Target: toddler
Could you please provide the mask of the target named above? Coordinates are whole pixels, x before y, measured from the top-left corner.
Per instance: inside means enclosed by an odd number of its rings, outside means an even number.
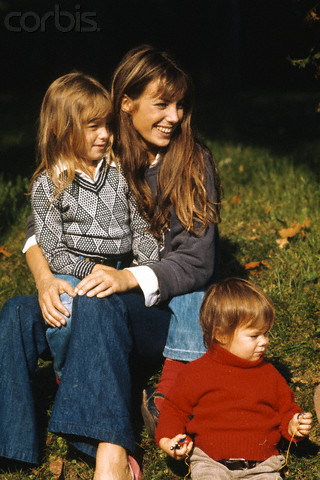
[[[281,478],[279,471],[285,462],[284,456],[280,455],[277,446],[281,437],[298,439],[307,436],[311,429],[311,413],[303,413],[294,401],[293,393],[282,376],[264,357],[269,341],[268,336],[274,321],[274,306],[265,293],[248,281],[236,278],[229,278],[211,286],[206,293],[200,309],[200,319],[207,351],[202,357],[185,365],[163,403],[156,432],[156,441],[165,452],[174,458],[181,459],[192,451],[190,460],[191,476],[192,480],[231,479],[252,479],[273,480]],[[186,433],[193,438],[186,441]]]

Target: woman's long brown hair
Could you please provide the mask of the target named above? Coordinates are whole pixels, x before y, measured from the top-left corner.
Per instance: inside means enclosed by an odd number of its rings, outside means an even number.
[[[189,77],[168,54],[161,52],[150,46],[145,45],[129,50],[114,73],[111,94],[115,116],[115,149],[124,173],[141,209],[145,212],[151,224],[151,232],[158,236],[169,227],[170,211],[172,206],[185,229],[198,235],[207,228],[209,223],[218,223],[220,219],[219,209],[221,196],[221,186],[216,166],[211,155],[217,197],[214,202],[208,198],[205,186],[206,180],[206,171],[203,156],[203,150],[195,140],[191,128],[191,115],[193,103],[193,86]],[[132,100],[137,100],[151,81],[159,80],[159,88],[158,95],[170,100],[182,95],[184,112],[183,121],[176,129],[168,147],[161,153],[161,167],[159,171],[156,201],[153,197],[145,177],[145,172],[149,165],[149,159],[146,149],[133,125],[130,114],[122,110],[121,105],[125,94]]]

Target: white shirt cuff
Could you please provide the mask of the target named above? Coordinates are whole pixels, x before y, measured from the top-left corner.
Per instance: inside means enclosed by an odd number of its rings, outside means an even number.
[[[34,235],[30,237],[29,237],[25,244],[24,245],[22,252],[22,253],[26,253],[27,250],[31,247],[38,244],[37,243],[36,236]]]
[[[135,277],[140,287],[143,292],[145,300],[145,306],[150,307],[157,303],[160,297],[159,286],[158,278],[151,268],[147,266],[136,266],[127,268]]]

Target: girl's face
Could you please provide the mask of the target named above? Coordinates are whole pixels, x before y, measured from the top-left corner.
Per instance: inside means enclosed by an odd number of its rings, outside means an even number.
[[[95,120],[84,124],[85,146],[85,158],[88,163],[95,164],[102,159],[107,147],[108,141],[110,134],[108,125],[107,118],[99,118]]]
[[[258,327],[252,326],[245,326],[237,328],[231,340],[223,345],[221,345],[233,354],[245,360],[254,361],[258,360],[265,352],[269,343],[269,329],[264,325]]]
[[[133,126],[139,134],[149,154],[150,163],[153,161],[160,148],[168,146],[172,137],[174,131],[182,121],[184,113],[182,101],[182,96],[178,96],[174,100],[159,96],[159,80],[154,80],[148,84],[144,91],[137,100],[132,100],[126,94],[122,101],[122,109],[131,115]]]

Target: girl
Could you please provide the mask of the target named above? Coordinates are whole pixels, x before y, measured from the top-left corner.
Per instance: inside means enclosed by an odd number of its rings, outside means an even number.
[[[84,277],[102,265],[113,267],[128,266],[132,260],[137,263],[146,264],[159,259],[157,242],[151,234],[147,233],[148,225],[137,209],[133,194],[129,191],[127,183],[115,161],[112,150],[113,136],[108,129],[112,119],[112,107],[109,95],[102,85],[92,78],[80,73],[70,73],[55,80],[49,87],[41,105],[39,132],[39,151],[40,163],[32,179],[31,201],[34,214],[36,238],[53,273],[68,276],[64,277],[73,287]],[[71,332],[71,317],[69,317],[61,328],[48,328],[46,334],[53,358],[56,377],[60,379]],[[63,301],[71,314],[72,298],[67,294],[63,294]]]
[[[200,319],[207,351],[201,358],[185,366],[163,404],[156,433],[156,439],[160,447],[171,457],[181,459],[191,452],[193,444],[190,438],[180,447],[179,443],[186,438],[186,431],[193,437],[195,447],[191,456],[191,478],[195,480],[260,478],[264,480],[280,479],[279,469],[284,465],[284,457],[279,455],[277,448],[281,435],[288,439],[305,437],[311,430],[311,413],[303,413],[294,401],[292,392],[283,378],[272,365],[263,360],[269,342],[268,336],[274,321],[274,309],[270,299],[259,288],[242,279],[230,278],[211,286],[206,293],[200,311]]]
[[[112,93],[116,122],[116,151],[129,182],[136,192],[138,204],[151,219],[151,229],[162,239],[161,261],[154,265],[118,270],[103,266],[86,277],[78,285],[78,295],[74,299],[72,327],[74,333],[71,338],[65,365],[49,426],[50,430],[70,437],[80,450],[96,457],[95,480],[127,480],[129,472],[127,451],[134,451],[135,441],[131,418],[131,378],[129,361],[133,354],[141,356],[148,362],[161,354],[168,336],[166,349],[170,373],[167,384],[171,383],[181,363],[198,357],[204,351],[198,312],[204,289],[216,274],[217,258],[217,225],[219,218],[220,182],[211,153],[195,141],[190,127],[193,95],[189,77],[168,55],[146,45],[129,51],[115,72]],[[32,403],[29,378],[34,370],[34,360],[44,349],[39,309],[32,299],[19,299],[7,303],[0,316],[0,343],[4,345],[3,355],[10,359],[12,349],[6,332],[9,327],[23,330],[14,349],[20,353],[22,364],[28,351],[32,357],[28,364],[28,370],[20,371],[14,362],[9,362],[6,378],[20,377],[19,401],[15,401],[15,418],[19,417],[19,440],[11,428],[3,436],[3,449],[0,442],[0,454],[37,458],[37,450],[30,438],[30,432],[35,430],[34,420],[30,421],[32,427],[23,428],[28,416],[22,414],[26,402]],[[47,320],[58,323],[63,320],[60,312],[65,311],[59,299],[60,290],[70,291],[70,285],[52,277],[38,247],[34,244],[27,252],[27,260],[36,279],[42,311]],[[1,396],[6,413],[10,416],[11,406]],[[144,294],[125,292],[139,286]],[[177,359],[177,369],[170,367],[176,363],[170,359]],[[7,449],[8,437],[13,448]],[[169,336],[168,321],[171,316]]]

